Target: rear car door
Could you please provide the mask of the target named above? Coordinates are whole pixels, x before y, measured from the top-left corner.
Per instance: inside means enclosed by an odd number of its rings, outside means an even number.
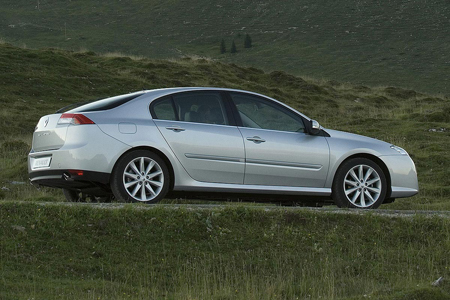
[[[323,187],[327,178],[329,163],[329,146],[324,136],[313,136],[306,133],[302,118],[294,112],[274,101],[250,94],[234,92],[230,94],[233,103],[237,109],[237,113],[241,123],[239,129],[243,136],[246,154],[246,165],[244,183],[254,185],[309,187]]]
[[[153,101],[151,105],[151,112],[155,123],[175,155],[191,177],[197,181],[208,182],[238,184],[243,184],[245,161],[244,145],[241,134],[237,127],[230,124],[225,103],[220,92],[216,91],[190,91],[175,94]]]

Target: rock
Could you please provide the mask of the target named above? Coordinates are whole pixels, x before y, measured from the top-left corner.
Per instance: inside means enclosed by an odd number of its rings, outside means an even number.
[[[432,132],[442,132],[440,133],[444,132],[447,132],[447,129],[445,128],[432,128],[427,131]]]
[[[11,228],[18,231],[22,232],[26,232],[25,227],[17,225],[12,225]]]
[[[432,286],[438,287],[437,286],[441,285],[444,280],[444,279],[442,276],[440,277],[435,281],[432,283]]]
[[[14,185],[21,185],[25,184],[25,182],[17,181],[11,181],[10,183]]]

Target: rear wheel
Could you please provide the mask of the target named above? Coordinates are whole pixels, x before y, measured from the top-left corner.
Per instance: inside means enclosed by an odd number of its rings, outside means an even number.
[[[137,150],[128,153],[119,160],[112,175],[112,181],[111,188],[116,198],[121,201],[129,202],[131,201],[136,202],[155,203],[161,200],[168,192],[170,180],[168,168],[163,160],[159,156],[152,152],[145,150]]]
[[[387,188],[387,182],[386,177],[381,168],[376,163],[369,159],[365,158],[355,158],[347,161],[342,164],[336,173],[334,182],[333,183],[333,199],[338,207],[360,208],[365,209],[377,208],[382,204],[386,196]]]

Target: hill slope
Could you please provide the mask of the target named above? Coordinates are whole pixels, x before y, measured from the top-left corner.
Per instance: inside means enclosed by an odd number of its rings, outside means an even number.
[[[0,37],[16,45],[34,47],[57,47],[75,50],[85,48],[100,52],[121,52],[157,58],[167,58],[197,55],[261,68],[267,71],[282,70],[295,74],[364,84],[401,86],[433,93],[450,93],[450,7],[447,0],[409,1],[387,1],[349,0],[334,2],[324,0],[284,1],[269,0],[263,1],[216,1],[199,0],[145,1],[139,0],[125,1],[49,1],[4,0],[0,12]],[[235,39],[239,53],[219,55],[220,39],[225,39],[228,50]],[[247,49],[243,48],[244,35],[251,34],[254,47]]]
[[[9,191],[0,191],[0,197],[23,199],[47,195],[36,193],[33,187],[15,186],[11,181],[27,181],[26,158],[30,147],[32,132],[39,118],[71,103],[101,98],[143,89],[180,86],[216,86],[243,89],[262,93],[280,100],[319,121],[323,126],[375,137],[398,145],[407,149],[415,161],[418,169],[421,192],[419,197],[402,200],[389,207],[431,209],[450,208],[450,178],[447,173],[450,168],[450,102],[448,98],[433,97],[413,91],[394,87],[378,88],[321,81],[306,80],[278,71],[266,73],[260,70],[204,60],[185,59],[173,61],[142,59],[134,60],[127,57],[115,57],[99,56],[92,52],[70,52],[58,50],[27,50],[0,43],[0,103],[1,107],[0,138],[0,181]]]

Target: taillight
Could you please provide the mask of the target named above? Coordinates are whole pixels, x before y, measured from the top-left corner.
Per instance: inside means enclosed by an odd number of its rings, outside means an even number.
[[[73,176],[83,176],[84,172],[83,170],[68,170],[69,173]]]
[[[79,125],[88,124],[95,124],[94,122],[87,117],[82,114],[78,114],[66,113],[64,115],[63,113],[58,121],[58,125],[67,124]]]

